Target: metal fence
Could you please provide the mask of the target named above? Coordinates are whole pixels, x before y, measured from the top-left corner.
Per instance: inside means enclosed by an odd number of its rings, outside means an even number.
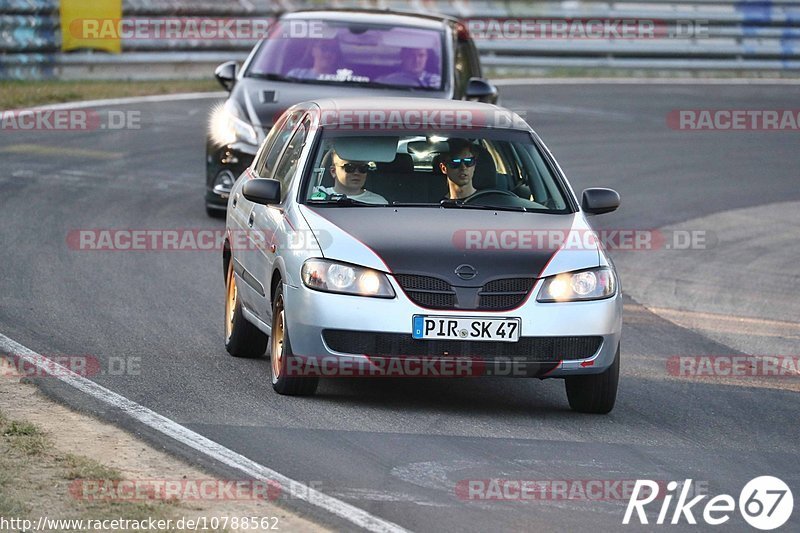
[[[495,70],[523,74],[531,69],[576,67],[591,68],[766,70],[791,75],[800,74],[800,0],[640,0],[618,1],[583,0],[532,2],[513,0],[377,0],[324,2],[311,0],[234,0],[226,2],[183,0],[124,0],[123,17],[153,21],[175,17],[200,20],[208,17],[269,18],[281,11],[308,7],[347,6],[390,8],[414,12],[439,12],[462,17],[475,38],[485,66]],[[122,39],[122,55],[84,52],[62,53],[58,0],[0,0],[0,79],[97,78],[134,78],[205,77],[216,64],[229,59],[244,59],[254,40]],[[519,31],[521,25],[535,22],[568,25],[595,20],[652,22],[658,31],[654,36],[638,38],[613,38],[580,34],[548,35]]]

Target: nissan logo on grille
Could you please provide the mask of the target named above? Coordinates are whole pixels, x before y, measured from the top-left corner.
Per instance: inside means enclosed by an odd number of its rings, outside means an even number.
[[[455,274],[463,280],[470,280],[475,278],[477,274],[477,270],[473,266],[466,264],[462,264],[455,269]]]

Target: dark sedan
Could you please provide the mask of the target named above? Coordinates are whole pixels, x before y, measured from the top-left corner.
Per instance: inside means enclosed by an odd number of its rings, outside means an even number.
[[[349,9],[295,12],[281,16],[272,27],[268,37],[257,44],[241,68],[233,61],[219,66],[215,76],[231,94],[225,103],[211,111],[206,154],[206,209],[210,216],[224,216],[231,185],[251,163],[258,147],[282,112],[298,102],[325,97],[348,96],[369,98],[377,96],[413,96],[448,99],[464,99],[496,103],[498,90],[483,78],[477,51],[465,28],[457,19],[445,16],[412,14],[387,11]]]

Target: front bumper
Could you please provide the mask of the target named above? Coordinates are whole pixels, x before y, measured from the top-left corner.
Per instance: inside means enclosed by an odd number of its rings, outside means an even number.
[[[544,281],[538,280],[527,301],[515,310],[503,312],[427,310],[409,300],[391,276],[397,297],[392,300],[333,294],[310,290],[304,286],[297,287],[285,286],[287,330],[290,336],[293,353],[302,361],[316,360],[330,366],[330,361],[336,361],[345,367],[363,368],[371,363],[387,368],[391,359],[435,360],[442,364],[448,361],[471,360],[476,375],[531,377],[558,377],[601,373],[613,363],[621,335],[622,302],[620,293],[606,300],[562,303],[539,303],[534,299]],[[424,341],[411,340],[412,318],[415,314],[443,316],[465,316],[481,318],[521,317],[521,338],[519,343],[503,343],[502,350],[481,348],[481,343],[455,341],[455,351],[425,354],[425,349],[405,354],[403,346]],[[353,332],[353,336],[363,338],[371,336],[393,339],[404,338],[405,343],[391,353],[348,353],[334,350],[325,338],[330,339],[330,330],[336,330],[341,339],[342,330]],[[569,352],[570,346],[587,346],[581,340],[590,338],[599,346],[587,353]],[[554,353],[543,352],[540,346],[555,346]],[[515,345],[532,351],[514,350]]]
[[[251,164],[259,147],[240,142],[219,147],[208,139],[206,153],[206,191],[205,198],[207,207],[223,210],[227,208],[228,197],[231,188],[219,186],[218,182],[222,173],[229,173],[228,175],[234,182]]]

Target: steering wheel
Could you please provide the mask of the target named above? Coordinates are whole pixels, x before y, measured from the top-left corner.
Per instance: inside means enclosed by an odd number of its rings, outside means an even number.
[[[468,204],[473,203],[477,199],[487,196],[494,195],[498,195],[509,196],[519,200],[519,197],[512,192],[504,190],[494,189],[485,189],[480,191],[479,191],[465,199],[463,203]]]

